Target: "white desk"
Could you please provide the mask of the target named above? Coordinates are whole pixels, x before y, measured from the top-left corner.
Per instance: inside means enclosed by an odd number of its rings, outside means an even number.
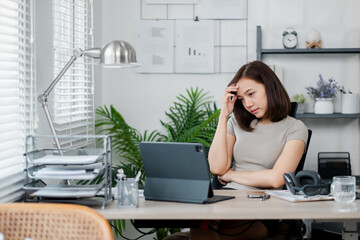
[[[304,202],[300,203],[292,203],[272,197],[264,202],[256,199],[252,200],[246,197],[246,191],[238,190],[216,190],[215,193],[221,195],[233,195],[237,198],[211,204],[194,204],[173,202],[151,201],[147,201],[143,198],[139,199],[139,208],[117,208],[117,200],[108,204],[105,209],[94,208],[107,219],[163,219],[184,219],[182,220],[191,219],[259,219],[305,219],[328,220],[348,219],[349,220],[360,219],[360,212],[355,212],[345,213],[339,212],[335,202],[331,201]],[[356,200],[355,203],[360,210],[360,200]]]
[[[211,204],[195,204],[171,202],[153,201],[147,201],[143,198],[139,199],[139,208],[117,208],[117,201],[109,203],[105,209],[96,208],[97,211],[109,220],[116,219],[155,220],[164,220],[168,219],[177,220],[181,220],[228,219],[247,219],[251,220],[256,219],[311,219],[323,221],[334,221],[338,222],[343,221],[348,232],[343,233],[346,239],[357,239],[357,233],[355,238],[356,222],[360,220],[360,211],[354,212],[339,212],[337,204],[333,201],[325,201],[292,203],[273,197],[265,201],[248,199],[246,195],[246,191],[238,190],[216,190],[215,193],[221,195],[233,195],[237,198]],[[358,209],[360,209],[360,200],[356,200],[355,203]]]

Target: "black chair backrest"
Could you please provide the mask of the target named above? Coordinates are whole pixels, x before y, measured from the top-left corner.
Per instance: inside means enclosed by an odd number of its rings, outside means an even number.
[[[296,118],[296,114],[298,106],[298,103],[296,102],[291,102],[291,109],[289,114],[288,115],[294,118]]]
[[[298,165],[296,169],[295,174],[302,170],[303,170],[304,165],[310,142],[312,134],[312,130],[308,129],[308,137],[306,145],[305,150]]]
[[[300,171],[303,170],[304,165],[307,153],[311,138],[312,134],[312,130],[308,129],[308,137],[304,153],[303,154],[295,172],[295,174]],[[298,106],[297,102],[291,102],[291,109],[289,115],[290,116],[296,118],[296,114]]]

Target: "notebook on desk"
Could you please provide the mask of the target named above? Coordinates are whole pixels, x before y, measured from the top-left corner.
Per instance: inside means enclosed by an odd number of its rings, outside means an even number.
[[[234,198],[234,196],[224,196],[214,195],[211,182],[208,162],[203,144],[195,143],[163,142],[140,142],[140,149],[146,177],[145,184],[144,195],[146,200],[154,200],[171,201],[195,203],[211,203]]]

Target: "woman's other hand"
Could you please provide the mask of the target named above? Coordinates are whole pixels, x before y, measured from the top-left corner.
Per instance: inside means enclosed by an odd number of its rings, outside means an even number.
[[[225,185],[229,182],[232,182],[231,176],[233,172],[235,172],[231,167],[226,173],[220,176],[218,176],[218,178],[221,184],[222,183],[224,185]]]
[[[217,176],[218,180],[219,181],[221,185],[226,186],[228,182],[225,181],[221,179],[221,176]]]

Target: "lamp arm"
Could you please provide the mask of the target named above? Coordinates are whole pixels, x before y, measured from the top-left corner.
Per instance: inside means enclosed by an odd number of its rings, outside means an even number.
[[[76,60],[79,57],[83,55],[84,51],[80,49],[76,49],[74,52],[74,54],[64,67],[60,72],[49,86],[44,92],[43,94],[38,96],[38,100],[40,103],[47,102],[47,98],[50,93],[66,72]]]
[[[100,56],[100,48],[95,48],[84,50],[83,50],[79,48],[75,50],[73,55],[71,58],[49,86],[44,92],[43,94],[38,96],[38,100],[40,103],[47,102],[47,98],[50,93],[62,77],[76,60],[79,57],[84,56],[82,55],[87,56],[93,58],[99,58]]]
[[[50,126],[50,129],[53,135],[54,135],[54,139],[57,147],[61,155],[62,155],[60,143],[57,137],[56,138],[56,133],[53,121],[49,112],[47,104],[47,98],[50,93],[66,72],[76,60],[77,58],[82,56],[84,53],[84,51],[80,49],[75,49],[74,54],[64,67],[50,85],[44,92],[44,93],[38,96],[38,101],[41,103],[45,113],[48,122]]]

